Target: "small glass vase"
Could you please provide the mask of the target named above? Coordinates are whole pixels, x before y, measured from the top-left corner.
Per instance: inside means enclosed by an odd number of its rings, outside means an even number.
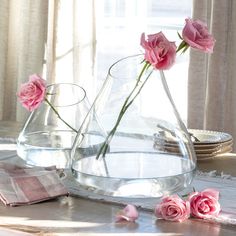
[[[42,167],[55,166],[58,168],[69,168],[71,164],[70,155],[71,148],[77,133],[83,120],[89,109],[88,103],[85,90],[81,87],[75,84],[65,83],[51,84],[47,88],[47,98],[51,105],[44,101],[39,108],[31,112],[20,133],[17,140],[17,152],[18,156],[25,160],[29,166],[44,166]]]
[[[136,88],[136,92],[126,101],[137,83],[137,79],[143,67],[143,55],[136,55],[121,59],[112,65],[109,69],[108,75],[106,80],[92,107],[80,129],[73,145],[71,154],[72,158],[72,172],[79,183],[88,189],[93,190],[101,194],[119,197],[144,198],[151,197],[160,197],[166,194],[170,194],[183,190],[191,184],[196,168],[196,156],[190,136],[185,126],[180,117],[170,93],[163,71],[155,70],[151,72],[151,66],[145,73]],[[98,129],[94,130],[94,124],[91,117],[95,110],[99,116],[99,120],[106,133],[99,133]],[[90,151],[94,146],[93,142],[90,136],[96,134],[101,141],[100,148],[96,148],[97,152],[91,155]],[[113,137],[107,139],[107,135],[109,134],[119,118],[121,118]],[[122,117],[120,112],[125,103],[127,104],[132,101],[124,113]],[[108,145],[105,153],[101,151],[104,144]],[[88,151],[80,153],[81,148]]]

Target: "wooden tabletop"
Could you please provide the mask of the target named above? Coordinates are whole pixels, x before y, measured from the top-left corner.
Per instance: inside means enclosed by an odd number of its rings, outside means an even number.
[[[102,235],[109,236],[121,234],[127,236],[131,235],[144,236],[160,235],[167,236],[179,236],[183,235],[196,236],[236,236],[236,226],[224,225],[216,223],[210,223],[204,220],[190,219],[181,223],[173,222],[169,222],[162,220],[157,220],[152,212],[145,211],[141,210],[139,219],[134,223],[128,223],[124,222],[120,223],[115,223],[115,215],[122,207],[117,205],[75,197],[60,197],[62,198],[28,206],[12,207],[8,207],[0,203],[0,235],[75,235],[98,236]],[[236,176],[236,155],[232,153],[220,156],[208,161],[203,161],[198,163],[198,168],[204,171],[215,170],[219,173],[223,172],[229,174]],[[8,122],[0,123],[0,136],[13,137],[17,134],[22,125],[12,125]]]
[[[120,223],[115,223],[114,216],[120,207],[88,200],[70,197],[65,197],[60,199],[28,206],[14,207],[6,207],[2,205],[0,207],[0,235],[7,235],[5,234],[1,234],[1,229],[14,229],[22,232],[26,232],[35,235],[74,235],[87,236],[91,235],[95,236],[106,235],[108,236],[120,234],[128,236],[128,235],[153,236],[151,235],[175,236],[185,235],[198,236],[218,236],[222,235],[227,236],[236,235],[236,228],[231,226],[227,226],[214,223],[205,222],[202,220],[187,220],[181,223],[173,222],[169,222],[162,220],[157,220],[151,212],[141,211],[139,219],[134,223],[128,223],[124,222]]]

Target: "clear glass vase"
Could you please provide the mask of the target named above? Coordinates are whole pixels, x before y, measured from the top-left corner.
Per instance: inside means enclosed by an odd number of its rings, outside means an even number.
[[[48,85],[47,90],[47,99],[49,103],[45,101],[41,104],[39,108],[31,112],[20,133],[17,140],[17,153],[21,158],[25,160],[28,165],[33,166],[55,166],[58,168],[68,168],[71,166],[70,151],[78,130],[89,109],[89,105],[87,99],[85,90],[76,84],[64,83]]]
[[[175,106],[169,90],[167,84],[163,71],[154,70],[150,67],[143,75],[137,84],[137,80],[143,67],[143,55],[135,55],[119,60],[110,67],[107,78],[91,109],[82,125],[74,143],[71,154],[72,158],[72,171],[74,176],[81,185],[91,190],[97,191],[102,194],[121,197],[131,197],[135,198],[150,197],[158,197],[180,191],[189,186],[194,176],[196,168],[196,159],[194,150],[190,136]],[[96,125],[97,121],[92,118],[95,110],[97,113],[102,126],[106,132],[100,133]],[[95,146],[90,136],[95,134],[99,138],[100,144]],[[119,121],[113,136],[109,138],[108,134],[111,133],[118,120]],[[106,152],[103,148],[105,144],[107,148]],[[81,149],[86,150],[82,154]]]

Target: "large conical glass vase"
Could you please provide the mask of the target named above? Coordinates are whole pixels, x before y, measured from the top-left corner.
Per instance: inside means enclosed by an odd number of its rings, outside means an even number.
[[[166,194],[170,194],[181,191],[188,187],[193,179],[196,168],[196,159],[194,150],[189,133],[182,121],[169,91],[164,72],[155,70],[151,67],[145,69],[141,77],[140,76],[144,66],[143,55],[136,55],[121,59],[112,65],[109,69],[106,80],[83,124],[77,136],[72,149],[72,171],[75,177],[80,184],[88,189],[92,189],[102,194],[121,197],[131,197],[135,198],[150,197],[160,197]],[[97,111],[98,119],[106,133],[99,133],[92,122],[94,115]],[[90,136],[95,134],[100,138],[100,145],[96,145],[91,142]],[[78,151],[82,148],[88,150],[88,152],[84,152]],[[96,153],[89,151],[96,146]]]

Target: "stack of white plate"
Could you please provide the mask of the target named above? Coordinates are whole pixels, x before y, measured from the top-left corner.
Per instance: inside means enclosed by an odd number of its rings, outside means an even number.
[[[190,129],[188,130],[192,139],[197,158],[198,161],[201,161],[210,159],[218,155],[230,152],[232,151],[233,144],[233,140],[231,135],[230,134],[221,132],[205,130]],[[175,140],[167,134],[167,135],[161,137],[160,135],[154,135],[154,148],[160,150],[178,154],[179,152],[179,148]]]

